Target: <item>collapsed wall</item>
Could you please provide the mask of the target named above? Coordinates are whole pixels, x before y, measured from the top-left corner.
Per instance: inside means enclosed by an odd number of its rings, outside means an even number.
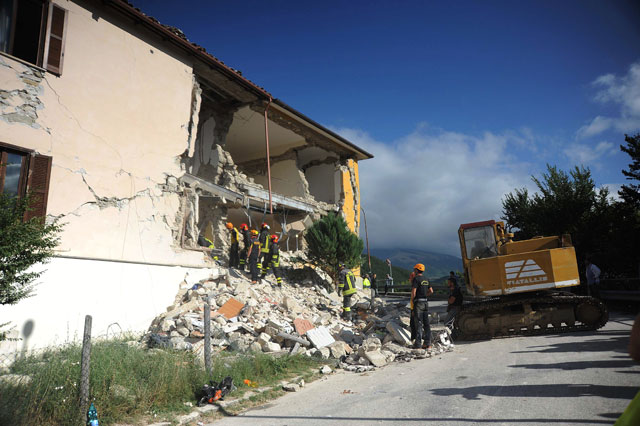
[[[360,290],[352,299],[357,315],[353,323],[340,320],[342,300],[335,292],[325,290],[331,279],[320,271],[309,268],[303,269],[301,264],[292,264],[292,259],[285,255],[283,261],[289,264],[287,277],[297,276],[294,280],[286,278],[283,287],[276,287],[273,279],[264,280],[259,284],[251,284],[249,280],[237,271],[219,267],[214,277],[192,286],[182,282],[173,304],[153,321],[148,333],[143,339],[149,346],[194,351],[198,359],[203,360],[205,337],[204,309],[207,302],[211,310],[211,347],[213,354],[220,351],[286,353],[338,359],[340,367],[349,371],[367,371],[394,361],[409,361],[415,358],[425,358],[453,349],[449,330],[438,322],[437,315],[432,317],[432,337],[433,349],[429,351],[409,348],[411,342],[408,330],[410,312],[405,302],[388,303],[376,298],[372,306],[370,295]]]
[[[185,174],[180,181],[183,191],[180,216],[183,220],[182,228],[176,240],[182,248],[198,249],[198,236],[204,236],[213,242],[219,255],[225,256],[229,245],[229,237],[224,223],[231,222],[237,227],[243,222],[256,229],[265,221],[281,239],[281,247],[284,251],[304,249],[304,239],[300,236],[312,222],[331,211],[341,212],[354,232],[359,232],[359,199],[356,162],[334,146],[297,122],[269,110],[270,162],[270,177],[267,168],[264,127],[264,102],[242,102],[230,97],[225,97],[205,82],[195,78],[190,124],[189,146],[181,158]]]

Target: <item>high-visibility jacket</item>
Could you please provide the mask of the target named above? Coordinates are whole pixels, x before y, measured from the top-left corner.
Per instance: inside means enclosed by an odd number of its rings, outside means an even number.
[[[279,247],[277,243],[272,244],[270,251],[271,263],[272,267],[278,268],[279,266]]]
[[[259,239],[260,244],[261,248],[261,252],[266,253],[270,252],[269,251],[269,238],[268,231],[264,230],[260,232]]]
[[[363,288],[370,288],[371,285],[369,279],[365,277],[363,280]]]
[[[340,280],[338,286],[341,290],[343,295],[348,296],[356,293],[357,289],[355,285],[355,277],[352,271],[345,268],[341,271],[340,276]]]
[[[231,243],[233,244],[237,244],[239,243],[240,235],[238,230],[235,227],[230,230],[231,234]]]

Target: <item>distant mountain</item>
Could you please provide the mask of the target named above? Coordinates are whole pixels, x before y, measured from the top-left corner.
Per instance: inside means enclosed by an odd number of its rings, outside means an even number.
[[[393,266],[397,266],[411,271],[416,263],[423,263],[426,268],[426,276],[430,278],[438,278],[448,275],[450,270],[457,271],[462,271],[463,267],[461,258],[449,255],[430,252],[412,249],[379,249],[375,248],[371,250],[371,254],[383,260],[389,258]]]

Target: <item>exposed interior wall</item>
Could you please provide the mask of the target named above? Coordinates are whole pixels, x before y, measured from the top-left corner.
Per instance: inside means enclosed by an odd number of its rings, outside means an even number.
[[[337,178],[341,180],[341,175],[338,169],[336,171],[336,166],[332,164],[323,164],[307,168],[305,174],[309,186],[309,190],[316,200],[332,204],[336,204],[339,200],[340,191],[336,191],[336,184]]]
[[[306,198],[311,196],[308,183],[304,173],[298,168],[296,160],[285,160],[276,163],[271,166],[271,177],[272,191],[286,196]],[[267,189],[268,181],[266,173],[254,175],[255,182],[260,184]]]

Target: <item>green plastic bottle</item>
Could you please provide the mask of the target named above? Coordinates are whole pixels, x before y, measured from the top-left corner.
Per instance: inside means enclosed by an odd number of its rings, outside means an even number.
[[[96,409],[93,403],[91,403],[90,407],[87,413],[87,420],[86,425],[89,426],[99,426],[98,418]]]

